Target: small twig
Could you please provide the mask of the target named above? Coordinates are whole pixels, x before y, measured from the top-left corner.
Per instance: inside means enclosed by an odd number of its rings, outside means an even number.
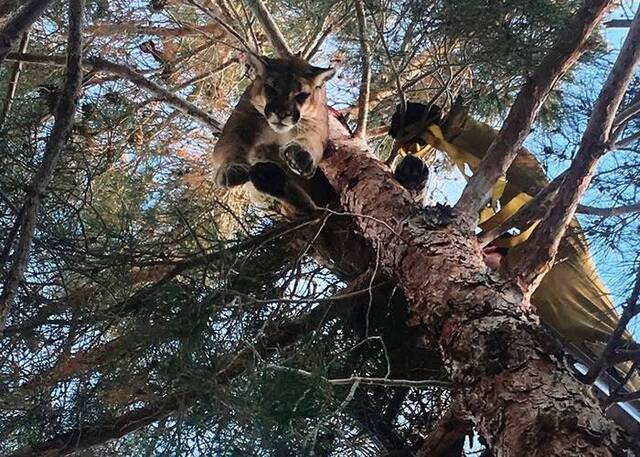
[[[270,364],[264,368],[271,370],[289,373],[309,378],[317,378],[331,385],[350,385],[354,384],[361,385],[373,385],[385,387],[429,388],[433,387],[446,388],[451,388],[452,384],[448,381],[434,379],[426,380],[392,379],[388,378],[352,376],[348,378],[328,378],[320,376],[305,370],[278,365]]]
[[[617,207],[603,208],[589,206],[583,205],[578,205],[577,212],[582,214],[594,216],[607,217],[617,216],[632,213],[640,212],[640,203],[634,203],[636,204],[625,205]]]
[[[628,19],[612,19],[603,23],[604,26],[608,28],[627,28],[631,26],[632,20]]]
[[[239,62],[239,58],[234,57],[221,64],[212,70],[199,74],[188,80],[182,83],[178,86],[173,89],[174,92],[177,92],[185,88],[198,83],[202,82],[223,71],[233,65]]]
[[[396,86],[397,94],[400,100],[400,113],[399,132],[402,132],[404,128],[407,105],[406,97],[401,80],[400,74],[391,53],[384,36],[384,31],[382,26],[378,24],[374,12],[370,6],[366,3],[365,4],[370,13],[371,18],[377,33],[383,46],[385,53],[393,74]],[[401,146],[400,142],[396,141],[390,154],[385,162],[388,166],[393,162]]]
[[[611,149],[622,149],[632,144],[640,139],[640,132],[638,132],[634,134],[627,137],[614,142],[614,143],[611,147]]]
[[[437,387],[442,388],[451,388],[452,384],[448,381],[436,380],[419,380],[399,379],[377,378],[353,376],[349,378],[337,379],[327,379],[327,382],[333,385],[345,385],[358,382],[361,385],[373,385],[387,387],[398,387],[421,388]]]
[[[190,4],[191,4],[207,15],[209,17],[218,23],[231,35],[237,40],[246,51],[251,52],[255,52],[244,38],[222,19],[218,16],[213,13],[207,8],[202,6],[194,0],[188,0]]]
[[[353,291],[346,293],[328,297],[308,298],[286,298],[264,299],[257,299],[241,292],[236,290],[228,290],[229,293],[245,299],[251,302],[263,304],[278,303],[289,303],[294,304],[309,303],[313,304],[327,302],[339,301],[367,294],[374,290],[389,285],[393,281],[387,280],[363,289]]]
[[[400,239],[407,244],[411,244],[407,240],[403,239],[400,233],[395,230],[386,222],[375,217],[368,215],[349,212],[343,212],[332,210],[328,208],[325,208],[322,210],[338,216],[342,216],[357,217],[373,221],[379,223],[388,229],[392,233]]]

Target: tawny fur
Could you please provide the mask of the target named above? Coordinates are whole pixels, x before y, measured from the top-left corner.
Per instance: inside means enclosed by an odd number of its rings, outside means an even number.
[[[314,67],[298,57],[275,59],[251,55],[247,58],[255,71],[255,78],[243,95],[226,124],[215,148],[213,156],[213,164],[216,170],[216,181],[219,186],[231,187],[251,181],[260,190],[285,201],[292,193],[298,193],[302,190],[295,182],[296,175],[306,179],[313,176],[322,157],[328,134],[328,118],[325,83],[334,73],[334,69]],[[288,179],[286,184],[276,186],[277,190],[267,190],[270,178],[259,174],[260,184],[254,172],[255,164],[271,163],[279,165],[294,180]],[[297,195],[295,204],[313,204],[308,197]]]

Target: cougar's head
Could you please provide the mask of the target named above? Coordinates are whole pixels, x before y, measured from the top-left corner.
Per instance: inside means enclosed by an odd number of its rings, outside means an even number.
[[[250,94],[252,103],[257,110],[263,114],[269,125],[276,132],[281,133],[292,129],[301,119],[320,109],[325,109],[324,90],[324,85],[335,73],[334,68],[322,68],[313,66],[297,56],[293,56],[286,58],[270,58],[253,54],[248,54],[248,61],[253,68],[256,76]]]

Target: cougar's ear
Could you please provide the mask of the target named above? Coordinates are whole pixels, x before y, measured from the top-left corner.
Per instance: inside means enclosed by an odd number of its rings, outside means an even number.
[[[257,77],[263,78],[266,72],[267,66],[266,60],[262,57],[256,54],[251,52],[246,52],[246,59],[248,63],[253,69]]]
[[[334,68],[330,68],[312,67],[311,74],[311,79],[315,87],[322,87],[325,83],[327,81],[332,78],[335,74],[336,70]]]

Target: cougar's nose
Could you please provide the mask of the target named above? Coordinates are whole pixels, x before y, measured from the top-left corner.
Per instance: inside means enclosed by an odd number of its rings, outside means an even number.
[[[300,116],[299,112],[296,110],[289,110],[278,113],[277,113],[280,120],[283,121],[287,121],[295,123],[299,120]]]
[[[281,108],[279,109],[275,109],[274,112],[278,118],[278,119],[283,120],[287,118],[292,116],[292,110],[290,110],[286,108]]]

